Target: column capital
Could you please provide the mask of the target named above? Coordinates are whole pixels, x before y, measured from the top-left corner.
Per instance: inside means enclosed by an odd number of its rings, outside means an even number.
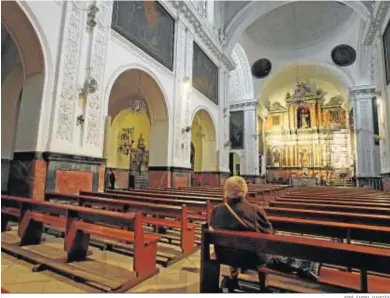
[[[354,86],[350,88],[350,95],[351,95],[353,100],[366,99],[372,97],[376,94],[376,86],[374,85],[362,85],[360,86]]]

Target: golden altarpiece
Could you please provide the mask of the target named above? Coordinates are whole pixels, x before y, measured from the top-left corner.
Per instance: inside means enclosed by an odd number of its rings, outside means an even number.
[[[348,118],[348,111],[343,108],[343,100],[341,96],[332,97],[327,102],[325,98],[326,93],[313,85],[298,83],[292,95],[288,92],[282,102],[274,101],[270,106],[265,128],[265,146],[267,154],[267,180],[285,182],[292,181],[291,177],[314,177],[310,179],[316,183],[346,181],[353,176],[353,161],[351,153],[350,134]]]

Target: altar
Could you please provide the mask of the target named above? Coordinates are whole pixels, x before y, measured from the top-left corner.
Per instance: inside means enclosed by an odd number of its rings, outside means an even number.
[[[283,97],[274,97],[269,108],[269,113],[265,121],[259,120],[259,127],[265,130],[264,136],[265,138],[263,151],[266,157],[266,170],[267,180],[276,183],[288,183],[295,186],[305,185],[312,186],[317,184],[317,180],[332,183],[339,180],[338,173],[348,173],[344,179],[349,179],[354,171],[354,166],[349,125],[350,116],[344,105],[344,100],[341,94],[335,94],[331,97],[323,90],[316,87],[315,82],[300,82],[289,92]]]
[[[316,177],[291,177],[290,180],[290,185],[295,186],[293,187],[306,186],[316,186],[317,182],[317,181]]]

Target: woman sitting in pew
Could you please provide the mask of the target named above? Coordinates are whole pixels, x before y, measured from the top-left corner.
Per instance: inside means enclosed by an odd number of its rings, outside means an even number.
[[[241,231],[254,231],[262,233],[273,233],[272,225],[267,218],[265,211],[259,206],[250,204],[245,198],[248,192],[248,188],[244,178],[237,176],[232,176],[226,180],[224,187],[225,197],[225,203],[215,208],[212,213],[210,223],[211,228]],[[317,280],[318,264],[309,261],[291,258],[276,256],[267,256],[259,251],[255,256],[245,255],[245,259],[250,259],[249,263],[255,264],[258,269],[266,265],[268,268],[289,273],[294,273],[303,278],[307,278],[311,280]],[[235,289],[238,285],[239,268],[230,267],[231,278]],[[217,255],[220,248],[215,247],[215,251]]]

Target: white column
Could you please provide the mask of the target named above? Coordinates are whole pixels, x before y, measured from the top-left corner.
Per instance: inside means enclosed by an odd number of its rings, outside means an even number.
[[[185,62],[182,64],[185,65],[184,70],[184,77],[188,79],[188,84],[186,88],[186,94],[183,98],[182,103],[182,127],[192,127],[190,111],[190,106],[192,94],[192,80],[193,58],[193,43],[194,37],[192,33],[186,27],[186,32],[183,49],[185,49]],[[191,132],[183,134],[183,139],[184,144],[183,153],[183,160],[182,165],[187,168],[191,168],[190,158],[191,146]]]
[[[372,103],[372,99],[375,95],[375,86],[357,86],[350,89],[354,106],[354,121],[356,137],[356,173],[357,177],[375,177],[379,175],[378,169],[375,166],[377,163],[376,159],[380,157],[375,152],[376,150],[374,142],[373,114]]]
[[[228,147],[224,145],[226,145],[229,140],[229,116],[227,104],[228,100],[228,94],[229,90],[228,86],[229,82],[229,76],[226,69],[222,65],[219,69],[219,121],[217,133],[217,145],[219,154],[217,155],[218,161],[218,171],[223,172],[229,172],[229,160],[228,158],[229,154]]]
[[[186,154],[184,150],[185,146],[185,134],[181,130],[186,127],[184,116],[184,111],[186,103],[188,100],[188,94],[189,88],[186,88],[184,81],[183,82],[186,72],[186,27],[180,19],[177,23],[176,46],[176,55],[175,72],[176,74],[175,85],[174,118],[173,123],[175,123],[173,130],[173,140],[174,146],[172,146],[173,152],[173,164],[177,166],[184,166]]]
[[[258,157],[259,152],[258,147],[258,134],[257,111],[257,101],[247,101],[243,103],[230,105],[230,110],[233,111],[244,110],[244,150],[235,150],[241,157],[241,175],[253,175],[259,176]]]
[[[244,113],[244,118],[246,129],[245,128],[246,133],[244,135],[245,157],[245,161],[247,165],[246,167],[246,171],[245,175],[259,175],[258,158],[258,135],[257,114],[256,107],[258,102],[254,102]]]
[[[109,1],[96,1],[96,6],[98,10],[95,18],[91,17],[96,21],[96,26],[90,27],[91,37],[90,52],[87,52],[88,58],[86,66],[86,75],[83,82],[90,78],[96,80],[97,86],[96,91],[87,96],[87,103],[85,109],[85,120],[84,129],[82,137],[82,153],[87,155],[102,156],[104,143],[104,109],[103,105],[105,92],[104,79],[106,60],[106,55],[111,25],[113,2]]]
[[[263,120],[262,135],[263,133],[262,138],[264,143],[263,145],[264,151],[263,149],[262,164],[261,174],[262,174],[266,175],[267,165],[267,154],[266,135],[266,123],[268,115],[268,111],[264,110],[263,113],[262,118]]]

